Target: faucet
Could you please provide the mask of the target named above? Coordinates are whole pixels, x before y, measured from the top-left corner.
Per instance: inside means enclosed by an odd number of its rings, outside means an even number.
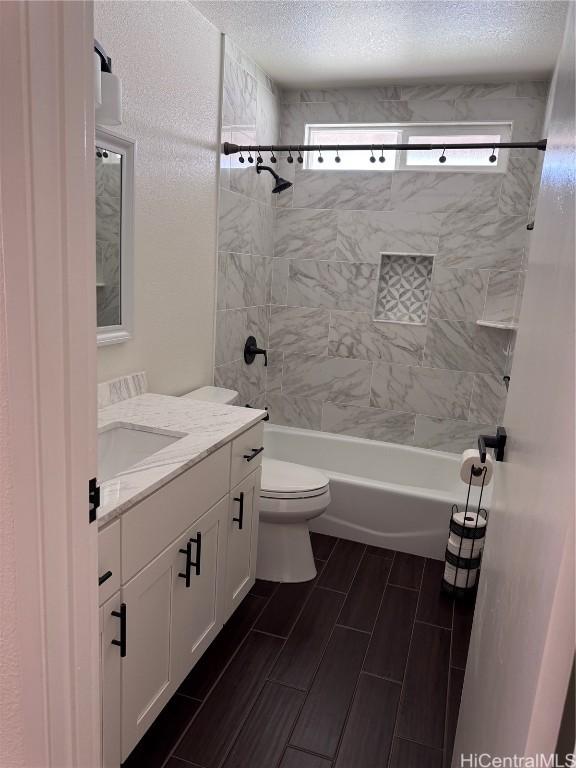
[[[268,363],[267,354],[267,350],[258,347],[255,336],[249,336],[246,341],[244,349],[244,362],[249,365],[253,363],[256,355],[261,354],[264,356],[264,366],[267,367]]]

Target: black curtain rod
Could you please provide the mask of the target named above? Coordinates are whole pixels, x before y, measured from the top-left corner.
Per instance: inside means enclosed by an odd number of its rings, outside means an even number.
[[[362,150],[366,151],[399,150],[432,150],[465,149],[469,148],[478,149],[489,149],[496,148],[511,149],[515,148],[522,149],[537,149],[541,151],[546,151],[547,140],[543,139],[535,142],[456,143],[416,144],[375,144],[349,145],[343,144],[337,145],[333,144],[311,145],[239,145],[228,142],[223,142],[223,151],[226,156],[243,152],[291,152],[338,151],[353,151]]]

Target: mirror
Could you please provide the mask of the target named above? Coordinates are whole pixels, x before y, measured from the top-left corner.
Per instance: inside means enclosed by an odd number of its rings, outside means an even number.
[[[133,205],[134,142],[100,129],[96,133],[95,159],[96,237],[96,267],[97,341],[99,345],[123,342],[131,337],[131,326]]]

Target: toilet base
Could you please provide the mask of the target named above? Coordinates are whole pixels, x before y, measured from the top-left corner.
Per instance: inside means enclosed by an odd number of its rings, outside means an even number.
[[[312,551],[308,523],[268,523],[260,520],[256,574],[257,579],[278,582],[298,583],[312,580],[317,574]]]

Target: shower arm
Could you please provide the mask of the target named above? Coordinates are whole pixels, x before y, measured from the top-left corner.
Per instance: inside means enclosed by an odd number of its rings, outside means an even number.
[[[547,139],[543,139],[533,142],[494,142],[472,143],[396,144],[377,144],[335,145],[327,144],[305,145],[240,145],[229,142],[223,142],[223,152],[226,156],[244,152],[251,153],[268,152],[311,152],[337,150],[341,151],[398,150],[416,150],[483,149],[501,148],[506,149],[537,149],[541,151],[546,151]]]

